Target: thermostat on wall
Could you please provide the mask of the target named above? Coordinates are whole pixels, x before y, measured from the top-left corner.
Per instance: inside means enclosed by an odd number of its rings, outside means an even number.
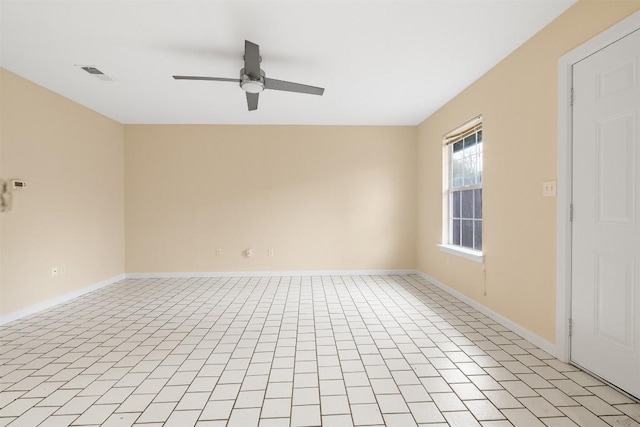
[[[11,181],[12,185],[12,189],[17,190],[26,188],[26,183],[23,181],[17,180],[13,180]]]

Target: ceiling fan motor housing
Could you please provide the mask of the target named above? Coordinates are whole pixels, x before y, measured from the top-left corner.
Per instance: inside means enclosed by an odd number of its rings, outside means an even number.
[[[260,70],[260,76],[256,78],[245,73],[245,69],[244,68],[240,70],[240,86],[245,92],[250,93],[259,93],[264,90],[265,78],[265,74],[263,70]]]

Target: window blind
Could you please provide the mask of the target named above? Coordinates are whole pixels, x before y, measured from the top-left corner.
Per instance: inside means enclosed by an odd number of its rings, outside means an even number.
[[[444,146],[449,145],[477,132],[482,129],[482,116],[477,116],[460,126],[444,135],[443,140]]]

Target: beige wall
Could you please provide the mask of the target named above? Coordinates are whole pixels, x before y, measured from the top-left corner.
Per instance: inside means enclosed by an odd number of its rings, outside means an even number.
[[[556,180],[557,84],[557,62],[559,57],[640,8],[640,1],[580,1],[489,72],[421,124],[418,129],[418,268],[424,272],[521,325],[550,342],[555,340],[555,280],[556,198],[542,198],[542,181]],[[441,240],[442,210],[442,134],[480,113],[484,119],[484,181],[483,185],[484,251],[486,258],[484,265],[442,252],[436,246]],[[486,284],[482,274],[486,268]]]
[[[125,126],[126,226],[126,269],[128,273],[147,272],[242,271],[250,270],[399,269],[415,267],[416,127],[242,126]],[[252,258],[243,257],[242,251],[250,246],[255,251]],[[268,248],[274,248],[274,257],[267,257]],[[222,256],[216,256],[217,247],[224,249]]]
[[[27,189],[13,193],[13,211],[0,213],[1,240],[0,317],[93,284],[124,272],[124,240],[123,127],[124,126],[0,68],[0,98],[1,104],[0,127],[0,179],[18,178],[27,182]],[[51,266],[66,264],[66,274],[51,278]]]
[[[541,198],[541,182],[556,179],[557,61],[560,56],[640,8],[638,1],[581,1],[416,128],[406,127],[251,126],[124,126],[0,69],[0,177],[26,179],[28,188],[14,195],[14,211],[0,214],[0,316],[125,272],[166,272],[418,268],[548,340],[554,342],[555,312],[555,198]],[[479,264],[439,251],[442,221],[442,134],[480,113],[484,116],[485,160],[484,176],[485,264]],[[50,266],[66,264],[67,274],[50,278]],[[251,246],[254,257],[244,258],[242,251]]]

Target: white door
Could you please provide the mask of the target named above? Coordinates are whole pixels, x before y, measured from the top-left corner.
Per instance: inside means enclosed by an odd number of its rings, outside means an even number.
[[[574,214],[572,226],[572,317],[571,359],[574,363],[599,376],[631,394],[640,397],[640,131],[640,34],[639,30],[574,65],[573,74],[574,96],[573,121],[573,196]]]

